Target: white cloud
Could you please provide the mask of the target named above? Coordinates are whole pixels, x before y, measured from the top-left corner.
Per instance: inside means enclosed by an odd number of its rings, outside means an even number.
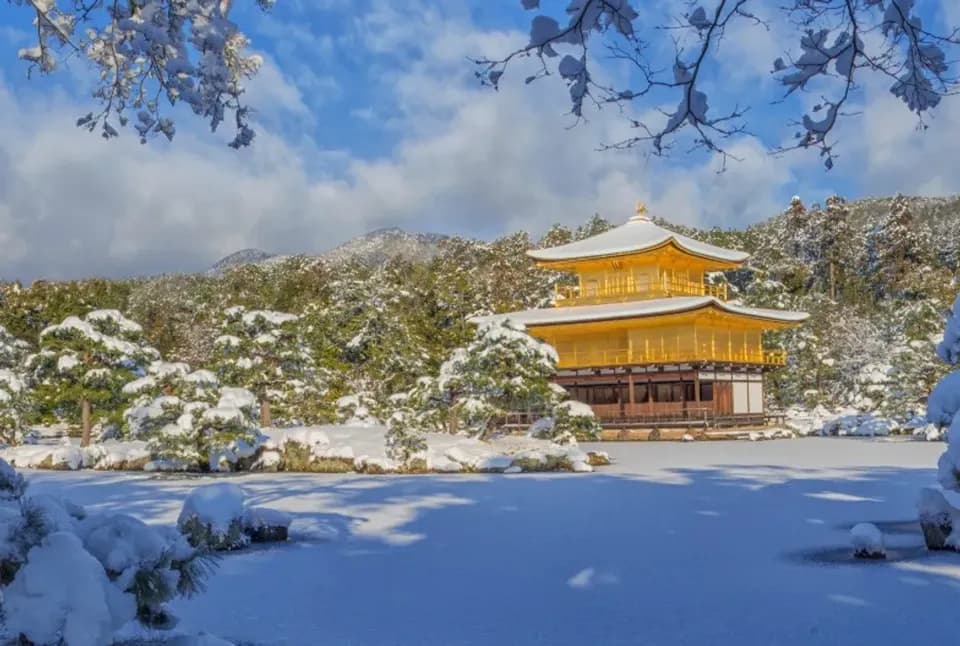
[[[396,21],[387,2],[379,3],[379,31],[360,24],[368,49],[401,53],[402,64],[383,67],[377,106],[357,106],[357,114],[390,113],[390,135],[399,137],[387,154],[373,160],[323,148],[308,135],[313,118],[295,74],[269,64],[250,92],[261,115],[270,115],[252,150],[235,152],[223,146],[223,138],[202,134],[202,124],[182,120],[175,143],[140,146],[128,132],[119,141],[105,142],[72,126],[82,104],[51,97],[14,98],[0,82],[0,244],[0,278],[135,274],[202,269],[221,256],[250,245],[278,252],[315,252],[379,226],[490,237],[520,229],[541,233],[553,222],[580,223],[596,211],[616,222],[630,216],[635,199],[647,200],[653,213],[685,224],[742,225],[779,211],[793,192],[821,200],[836,174],[824,178],[814,155],[791,155],[774,160],[757,139],[748,136],[730,143],[731,152],[745,158],[718,175],[715,159],[679,156],[670,160],[643,156],[640,151],[597,152],[597,144],[622,138],[626,123],[611,110],[590,117],[589,123],[570,129],[565,87],[552,79],[525,87],[518,69],[500,92],[477,87],[465,55],[502,50],[524,36],[515,33],[477,31],[463,15],[426,14],[421,21]],[[861,120],[860,142],[844,155],[840,171],[855,175],[864,171],[889,190],[960,190],[960,180],[946,165],[931,174],[917,164],[928,155],[945,162],[950,140],[941,133],[918,145],[903,129],[903,115],[880,100]],[[948,117],[946,134],[960,133],[954,117]],[[370,137],[387,136],[380,130],[370,130]]]

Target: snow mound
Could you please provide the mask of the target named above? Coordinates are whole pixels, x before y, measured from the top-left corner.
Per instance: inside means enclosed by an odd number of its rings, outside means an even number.
[[[65,643],[71,646],[98,646],[111,643],[113,632],[136,617],[136,603],[134,597],[123,592],[109,581],[103,568],[96,558],[85,550],[79,537],[69,532],[55,532],[45,537],[41,544],[30,550],[27,562],[18,572],[12,584],[4,590],[4,607],[6,618],[6,627],[12,634],[22,634],[34,643],[45,644]]]
[[[854,526],[850,532],[850,538],[855,557],[867,559],[881,559],[886,557],[886,550],[884,544],[882,533],[876,525],[869,523],[861,523]]]

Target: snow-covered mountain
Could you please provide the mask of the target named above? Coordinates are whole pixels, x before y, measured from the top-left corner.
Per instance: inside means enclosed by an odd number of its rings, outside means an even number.
[[[243,265],[260,263],[275,256],[263,250],[252,248],[247,248],[232,253],[222,258],[211,266],[208,273],[219,274],[230,268]]]
[[[358,260],[369,266],[379,265],[391,258],[400,257],[408,259],[428,260],[436,255],[439,249],[439,244],[447,237],[439,234],[410,233],[396,227],[379,229],[348,241],[320,256],[328,261],[343,262]]]
[[[447,237],[443,235],[426,233],[411,233],[395,227],[379,229],[352,239],[326,252],[308,256],[336,263],[356,261],[368,266],[378,266],[390,259],[398,257],[413,260],[428,260],[438,253],[440,243]],[[272,254],[259,249],[245,249],[233,253],[216,262],[210,269],[210,273],[218,274],[229,268],[242,265],[274,263],[290,256]]]

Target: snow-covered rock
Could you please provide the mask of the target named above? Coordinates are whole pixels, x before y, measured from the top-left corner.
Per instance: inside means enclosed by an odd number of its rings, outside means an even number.
[[[252,542],[257,543],[287,541],[289,527],[293,521],[293,516],[285,512],[263,507],[248,507],[244,510],[243,521],[244,530]]]
[[[862,559],[882,559],[886,558],[886,550],[884,544],[882,533],[876,525],[869,523],[859,523],[852,528],[850,534],[850,538],[854,556]]]

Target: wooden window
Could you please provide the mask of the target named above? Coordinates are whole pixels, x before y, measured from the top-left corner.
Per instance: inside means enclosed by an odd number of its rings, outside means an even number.
[[[650,394],[648,389],[647,384],[634,384],[634,399],[635,403],[647,403],[649,400],[649,396]]]
[[[653,386],[654,401],[660,403],[674,401],[673,396],[673,384],[669,383],[655,383]]]
[[[689,402],[693,402],[696,400],[695,389],[695,384],[691,382],[686,382],[683,384],[684,390],[684,401]]]
[[[714,384],[711,382],[702,382],[700,385],[700,401],[706,402],[707,401],[713,401],[714,395]]]

